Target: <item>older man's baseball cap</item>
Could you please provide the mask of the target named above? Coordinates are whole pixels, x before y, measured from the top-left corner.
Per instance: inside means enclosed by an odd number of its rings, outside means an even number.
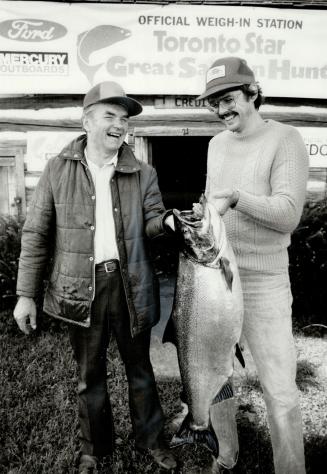
[[[100,83],[96,85],[87,92],[84,98],[83,104],[83,108],[85,109],[90,106],[99,103],[108,103],[117,104],[122,106],[126,108],[129,116],[134,116],[140,114],[142,111],[142,105],[137,101],[127,96],[124,90],[118,83],[110,81],[106,81]]]
[[[246,84],[250,84],[255,82],[254,72],[249,68],[245,60],[237,57],[227,57],[216,60],[208,70],[206,74],[206,90],[196,99],[203,99],[215,94],[222,92],[222,91]]]

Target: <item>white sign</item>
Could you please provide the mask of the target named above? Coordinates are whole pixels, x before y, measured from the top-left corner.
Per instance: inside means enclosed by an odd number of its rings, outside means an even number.
[[[305,143],[308,152],[310,163],[310,167],[318,168],[317,167],[327,168],[327,128],[305,127],[297,127],[297,129],[301,134]]]
[[[327,48],[327,11],[212,5],[99,4],[15,1],[0,1],[0,71],[1,93],[84,93],[94,84],[103,80],[113,80],[121,83],[129,94],[165,94],[198,95],[204,91],[206,71],[217,58],[225,56],[239,56],[247,60],[267,96],[327,98],[327,64],[325,52]]]
[[[44,168],[47,161],[52,157],[60,153],[64,147],[68,145],[72,140],[83,133],[82,131],[70,132],[54,131],[56,132],[46,132],[39,131],[35,132],[26,132],[27,144],[27,150],[25,159],[28,171],[42,171]]]

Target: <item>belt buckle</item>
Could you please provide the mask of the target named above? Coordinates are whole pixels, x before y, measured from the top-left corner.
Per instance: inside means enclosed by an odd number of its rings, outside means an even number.
[[[104,266],[106,273],[109,273],[115,271],[117,269],[117,265],[116,262],[112,261],[107,261],[109,262],[104,262]]]

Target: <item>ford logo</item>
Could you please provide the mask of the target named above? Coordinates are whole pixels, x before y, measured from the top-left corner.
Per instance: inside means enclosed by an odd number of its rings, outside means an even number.
[[[63,36],[67,33],[67,29],[62,25],[55,22],[37,19],[16,19],[14,20],[7,20],[0,23],[0,35],[6,38],[18,41],[31,42],[39,42],[55,40]]]

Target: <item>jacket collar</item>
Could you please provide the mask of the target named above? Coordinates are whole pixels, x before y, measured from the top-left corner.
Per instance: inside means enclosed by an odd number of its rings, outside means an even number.
[[[121,147],[118,152],[118,160],[116,170],[116,172],[129,173],[133,173],[140,170],[140,165],[130,147],[125,143]],[[84,150],[87,142],[87,138],[85,134],[78,137],[71,142],[60,152],[58,156],[63,159],[72,160],[79,160],[85,164],[86,162],[84,154]]]

